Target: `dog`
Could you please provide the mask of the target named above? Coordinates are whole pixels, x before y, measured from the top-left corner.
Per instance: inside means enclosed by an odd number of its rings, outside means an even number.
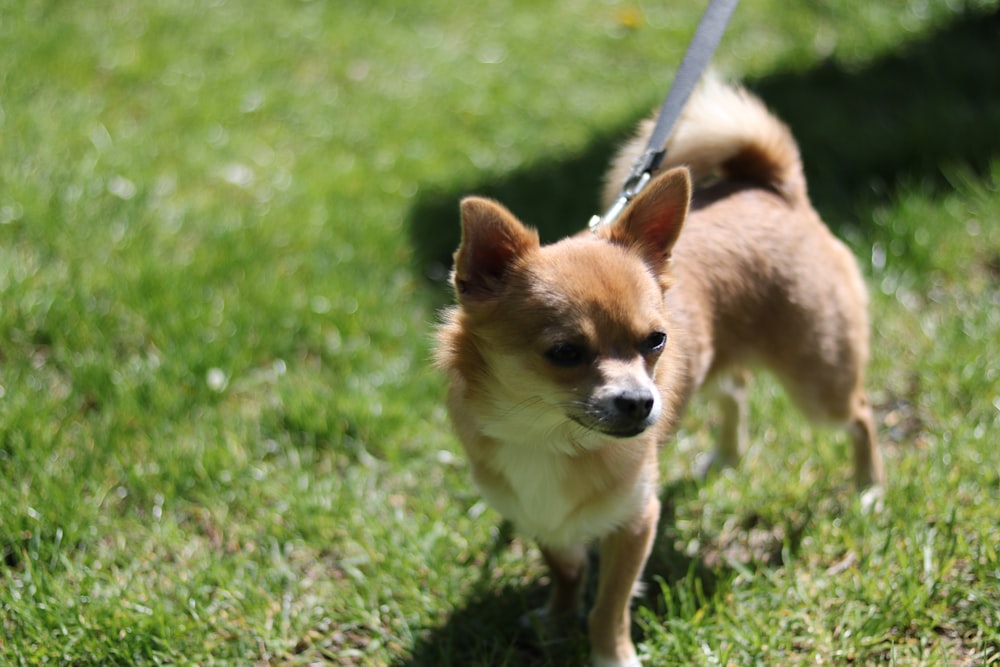
[[[719,392],[722,420],[715,456],[720,465],[734,465],[746,448],[746,383],[748,370],[761,366],[774,373],[800,408],[812,419],[846,426],[853,440],[854,476],[860,489],[880,489],[884,473],[863,380],[868,354],[867,291],[854,257],[823,223],[810,204],[798,147],[789,129],[747,90],[709,78],[693,93],[666,144],[666,161],[614,223],[546,245],[499,202],[468,196],[460,204],[462,234],[451,277],[458,304],[446,310],[436,334],[435,363],[446,374],[448,412],[484,499],[538,544],[552,575],[549,600],[538,616],[555,621],[579,615],[588,544],[600,544],[597,593],[587,619],[592,663],[599,667],[640,665],[630,634],[630,601],[653,543],[659,516],[658,449],[671,435],[693,392],[710,382],[727,390]],[[609,205],[653,128],[647,120],[612,162],[603,199]]]

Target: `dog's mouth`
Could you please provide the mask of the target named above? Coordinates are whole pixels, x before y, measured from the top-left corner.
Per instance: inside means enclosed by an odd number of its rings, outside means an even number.
[[[605,417],[586,415],[568,415],[574,422],[589,430],[598,432],[603,435],[619,439],[626,439],[638,436],[647,430],[653,423],[646,420],[639,422],[629,421],[625,423]]]
[[[636,389],[630,388],[594,399],[575,403],[567,407],[566,415],[575,422],[587,429],[609,437],[620,439],[633,438],[643,433],[657,422],[660,412],[655,394],[643,388]]]
[[[645,425],[637,426],[621,429],[612,429],[601,431],[606,435],[620,439],[625,439],[637,436],[645,432],[648,427]]]

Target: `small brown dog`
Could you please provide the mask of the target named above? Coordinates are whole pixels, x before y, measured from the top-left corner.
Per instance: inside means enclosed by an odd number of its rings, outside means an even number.
[[[711,378],[734,378],[722,400],[723,423],[716,453],[722,463],[735,463],[746,446],[744,368],[762,365],[773,371],[808,416],[848,426],[853,439],[854,473],[860,487],[878,487],[884,478],[870,408],[861,384],[869,350],[865,287],[851,253],[826,228],[809,203],[797,146],[787,128],[747,91],[710,81],[694,93],[667,144],[666,165],[612,225],[547,245],[498,203],[477,197],[462,201],[462,238],[452,275],[459,305],[447,311],[438,333],[437,362],[449,377],[448,409],[485,500],[538,542],[553,576],[550,599],[542,614],[551,618],[577,615],[588,543],[600,542],[599,585],[588,623],[594,665],[639,665],[630,636],[630,598],[653,543],[659,512],[657,446],[670,435],[691,394]],[[615,161],[609,175],[608,204],[652,129],[648,121]],[[691,195],[692,176],[695,183],[713,179]]]

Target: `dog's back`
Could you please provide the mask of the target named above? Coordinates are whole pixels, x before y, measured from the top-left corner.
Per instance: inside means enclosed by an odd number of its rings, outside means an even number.
[[[848,424],[856,435],[857,476],[862,486],[882,479],[881,465],[874,451],[870,409],[861,385],[868,356],[867,293],[856,263],[848,249],[824,225],[809,202],[799,151],[790,130],[750,93],[709,78],[692,96],[667,143],[663,169],[687,165],[696,185],[690,216],[672,252],[674,286],[665,293],[668,309],[686,332],[684,343],[695,387],[719,373],[756,365],[766,366],[782,380],[792,397],[813,419]],[[612,201],[634,158],[643,150],[653,122],[645,121],[634,139],[626,144],[612,164],[603,198]],[[722,443],[722,449],[742,450],[743,444]]]

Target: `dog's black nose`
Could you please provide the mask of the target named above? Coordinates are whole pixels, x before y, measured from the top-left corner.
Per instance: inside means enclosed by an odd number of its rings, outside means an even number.
[[[614,404],[621,416],[636,422],[644,420],[648,417],[652,410],[654,403],[654,399],[651,393],[647,391],[631,391],[629,392],[624,392],[614,399]]]

